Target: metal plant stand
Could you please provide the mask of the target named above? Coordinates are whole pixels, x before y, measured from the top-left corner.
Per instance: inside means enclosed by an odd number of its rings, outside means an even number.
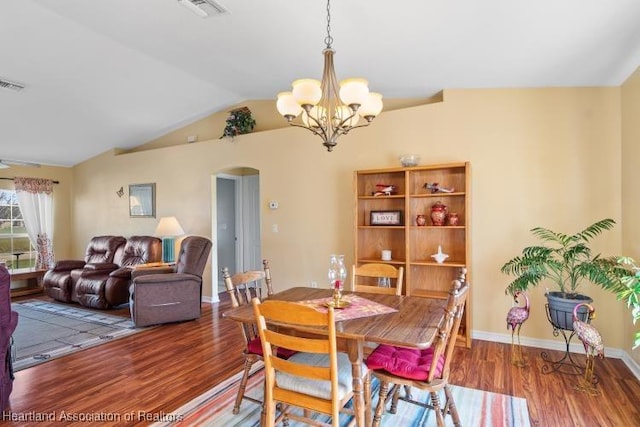
[[[552,318],[548,302],[545,306],[547,317],[553,328],[553,334],[555,337],[562,335],[565,342],[565,353],[559,360],[552,360],[551,356],[545,351],[541,351],[541,356],[545,364],[542,365],[541,372],[544,374],[548,374],[554,372],[558,372],[570,375],[584,375],[585,370],[585,366],[574,361],[569,350],[570,346],[570,342],[576,332],[572,329],[565,329],[558,325]],[[598,381],[597,378],[594,374],[593,380],[595,385]],[[588,315],[585,321],[589,322]]]

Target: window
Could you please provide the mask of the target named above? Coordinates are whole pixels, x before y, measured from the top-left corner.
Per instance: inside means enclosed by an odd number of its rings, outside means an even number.
[[[23,217],[19,207],[16,192],[12,190],[0,189],[0,260],[6,263],[7,267],[14,269],[33,267],[36,260],[36,252],[32,247],[25,227]]]

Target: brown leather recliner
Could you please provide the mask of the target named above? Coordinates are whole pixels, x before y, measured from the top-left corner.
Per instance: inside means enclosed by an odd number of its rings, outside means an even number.
[[[129,288],[131,284],[132,272],[136,265],[160,262],[162,257],[162,243],[159,238],[148,236],[132,236],[127,239],[126,244],[118,249],[114,258],[114,264],[110,265],[96,264],[86,266],[82,273],[78,278],[75,285],[75,300],[83,306],[102,309],[106,309],[129,302]]]
[[[124,246],[126,239],[121,236],[97,236],[92,238],[87,247],[85,254],[84,260],[63,260],[56,262],[52,268],[46,272],[43,278],[43,285],[45,293],[50,297],[57,300],[65,302],[70,302],[76,300],[74,291],[76,282],[82,273],[85,267],[90,267],[97,268],[101,266],[107,268],[109,264],[112,270],[115,269],[113,262],[116,252],[119,248]]]
[[[18,320],[18,313],[11,310],[10,281],[10,274],[4,266],[0,264],[0,413],[4,413],[8,403],[9,397],[12,391],[14,377],[12,366],[11,343],[12,335],[17,326]]]
[[[209,239],[198,236],[189,236],[182,241],[175,268],[162,268],[136,269],[133,273],[133,282],[130,288],[130,310],[133,321],[136,327],[165,323],[196,319],[200,317],[201,311],[202,287],[202,276],[213,243]]]

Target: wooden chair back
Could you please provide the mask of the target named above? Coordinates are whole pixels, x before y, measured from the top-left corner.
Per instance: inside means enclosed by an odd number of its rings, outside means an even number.
[[[253,298],[263,299],[263,282],[265,282],[266,275],[264,271],[253,270],[230,275],[227,266],[222,269],[223,275],[223,280],[231,301],[233,307],[237,307],[250,304]],[[241,328],[247,345],[258,336],[257,328],[253,323],[249,324],[240,323]],[[266,295],[272,295],[272,290],[266,286]]]
[[[277,402],[331,415],[334,425],[338,425],[340,409],[352,398],[350,393],[341,400],[338,393],[338,369],[335,318],[333,309],[329,308],[326,314],[309,306],[293,302],[271,300],[260,302],[257,298],[252,301],[259,334],[262,341],[265,367],[265,421],[268,427],[278,422],[275,418],[275,406]],[[309,379],[329,381],[331,388],[331,399],[325,399],[289,389],[281,388],[276,381],[276,372]],[[272,347],[284,348],[301,352],[328,355],[328,366],[311,365],[279,358],[273,353]],[[291,324],[326,327],[327,334],[310,337],[302,337],[287,333],[286,327],[273,326],[275,322],[280,325]],[[306,418],[289,414],[290,418],[303,420]]]
[[[352,291],[395,295],[399,296],[402,295],[403,277],[404,270],[402,266],[397,268],[390,264],[380,263],[370,263],[359,266],[353,265],[352,269],[351,288]],[[391,281],[391,287],[382,287],[378,286],[378,278],[389,278]]]
[[[431,365],[427,382],[430,383],[436,379],[440,378],[448,380],[450,369],[450,365],[456,343],[461,322],[469,289],[469,285],[462,275],[462,277],[453,281],[449,294],[443,319],[438,328],[437,336],[434,345],[434,354]],[[437,365],[444,355],[444,366],[439,377],[435,376],[438,371]]]

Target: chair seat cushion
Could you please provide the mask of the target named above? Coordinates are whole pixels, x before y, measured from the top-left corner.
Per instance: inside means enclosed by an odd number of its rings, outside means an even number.
[[[254,354],[258,355],[263,356],[262,344],[260,338],[261,337],[257,337],[250,341],[247,346],[248,352]],[[287,359],[291,356],[297,352],[289,349],[280,349],[280,347],[277,351],[277,356],[283,359]]]
[[[433,358],[433,350],[430,348],[421,350],[398,347],[381,344],[368,357],[365,363],[370,370],[383,370],[399,377],[422,381],[427,381]],[[444,356],[440,356],[436,368],[435,377],[441,377],[444,364]]]
[[[276,383],[278,387],[329,400],[331,399],[331,385],[329,381],[319,380],[315,380],[293,375],[280,371],[276,371]],[[338,371],[338,395],[339,399],[343,399],[346,395],[352,392],[352,374],[351,363],[345,353],[337,353]],[[297,363],[309,365],[329,367],[329,358],[327,354],[322,354],[299,352],[290,357],[288,360]],[[367,366],[362,366],[363,378],[367,371]]]

